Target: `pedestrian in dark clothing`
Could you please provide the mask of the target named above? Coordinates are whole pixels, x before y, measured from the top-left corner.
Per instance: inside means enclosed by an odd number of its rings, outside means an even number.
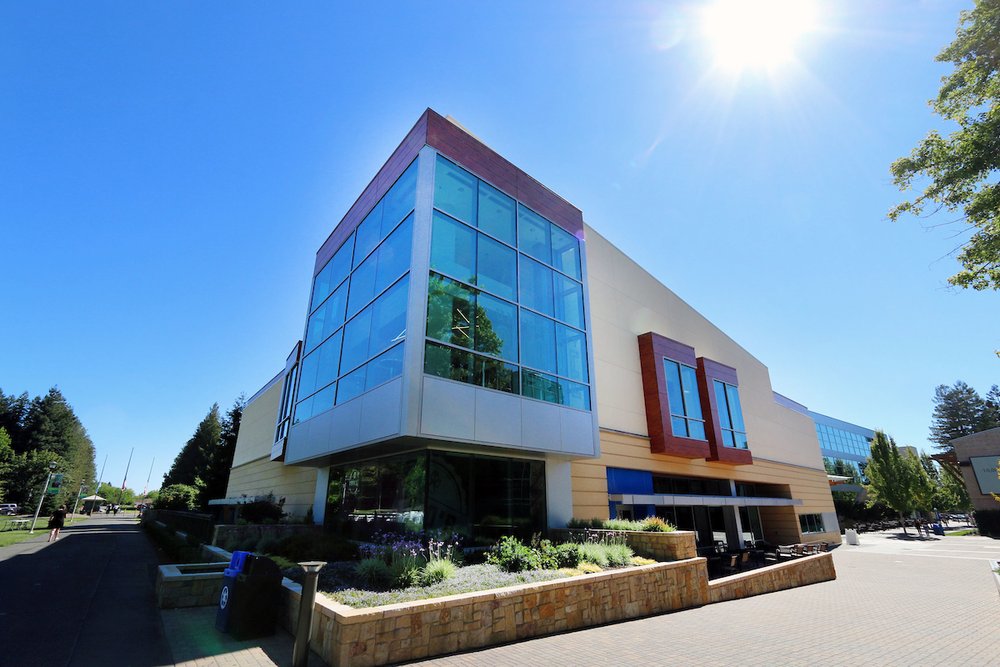
[[[64,526],[66,515],[67,513],[65,505],[61,505],[58,509],[54,511],[48,523],[48,527],[50,530],[50,534],[47,541],[50,542],[58,539],[59,533]]]

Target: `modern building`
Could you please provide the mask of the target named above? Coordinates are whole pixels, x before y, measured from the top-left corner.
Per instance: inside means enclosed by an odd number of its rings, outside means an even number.
[[[526,536],[577,518],[661,516],[698,534],[699,543],[839,541],[839,530],[813,420],[775,399],[767,367],[587,225],[581,211],[479,141],[456,123],[428,109],[318,250],[303,340],[294,345],[283,369],[251,399],[244,412],[228,496],[272,494],[286,498],[285,508],[342,531],[359,532],[387,523],[400,527],[454,530],[483,545],[508,532]]]
[[[998,477],[998,466],[1000,466],[1000,427],[964,436],[951,441],[957,462],[974,508],[978,512],[985,511],[1000,512],[1000,503],[994,498],[994,494],[1000,495],[1000,477]]]
[[[838,477],[849,477],[854,485],[860,480],[862,464],[866,463],[870,455],[871,445],[874,438],[874,430],[816,412],[782,395],[775,393],[775,400],[781,404],[808,416],[814,421],[821,454],[828,473]]]

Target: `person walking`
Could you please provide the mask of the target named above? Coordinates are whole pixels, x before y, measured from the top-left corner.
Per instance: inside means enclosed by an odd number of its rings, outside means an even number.
[[[67,513],[65,505],[61,505],[58,509],[54,511],[48,523],[48,527],[50,531],[48,542],[52,542],[58,538],[60,530],[64,527],[66,515]]]

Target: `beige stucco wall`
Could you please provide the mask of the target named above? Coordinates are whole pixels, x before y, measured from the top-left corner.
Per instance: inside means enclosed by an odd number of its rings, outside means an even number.
[[[608,517],[606,467],[619,467],[679,475],[731,479],[788,486],[791,497],[804,501],[799,507],[761,510],[770,540],[783,542],[806,541],[839,541],[839,532],[800,535],[797,515],[835,512],[812,418],[775,403],[767,367],[590,227],[586,231],[590,299],[598,416],[601,429],[601,458],[594,461],[576,461],[572,466],[574,517]],[[696,354],[736,368],[753,465],[738,466],[650,453],[637,336],[651,331],[694,347]]]
[[[269,461],[283,384],[283,373],[272,380],[249,401],[243,413],[233,464],[227,489],[227,497],[249,496],[273,494],[276,499],[285,498],[284,511],[289,515],[302,517],[313,504],[318,469],[306,467],[287,466],[280,462]]]
[[[591,228],[587,228],[587,252],[598,414],[601,428],[648,436],[644,404],[637,336],[651,331],[694,347],[697,355],[709,358],[737,369],[741,399],[750,447],[753,457],[824,470],[813,421],[807,416],[777,404],[774,400],[768,369],[733,340]]]

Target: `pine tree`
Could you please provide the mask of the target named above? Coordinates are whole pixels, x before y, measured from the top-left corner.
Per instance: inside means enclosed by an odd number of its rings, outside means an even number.
[[[201,477],[205,485],[200,489],[200,501],[203,507],[207,505],[208,500],[225,498],[243,410],[246,403],[245,396],[241,395],[234,403],[223,419],[221,425],[221,434],[219,440],[207,453],[207,466]]]
[[[937,449],[951,452],[953,439],[980,431],[983,421],[983,414],[986,406],[984,401],[974,389],[962,381],[957,381],[953,387],[939,385],[935,390],[933,414],[929,440],[936,444]]]
[[[984,399],[984,406],[979,431],[1000,427],[1000,386],[994,384]]]
[[[222,433],[222,426],[220,422],[218,404],[214,404],[209,412],[196,428],[195,432],[182,449],[175,459],[170,469],[164,476],[163,487],[178,484],[184,484],[200,488],[204,486],[204,476],[208,467],[210,455],[220,440]]]

